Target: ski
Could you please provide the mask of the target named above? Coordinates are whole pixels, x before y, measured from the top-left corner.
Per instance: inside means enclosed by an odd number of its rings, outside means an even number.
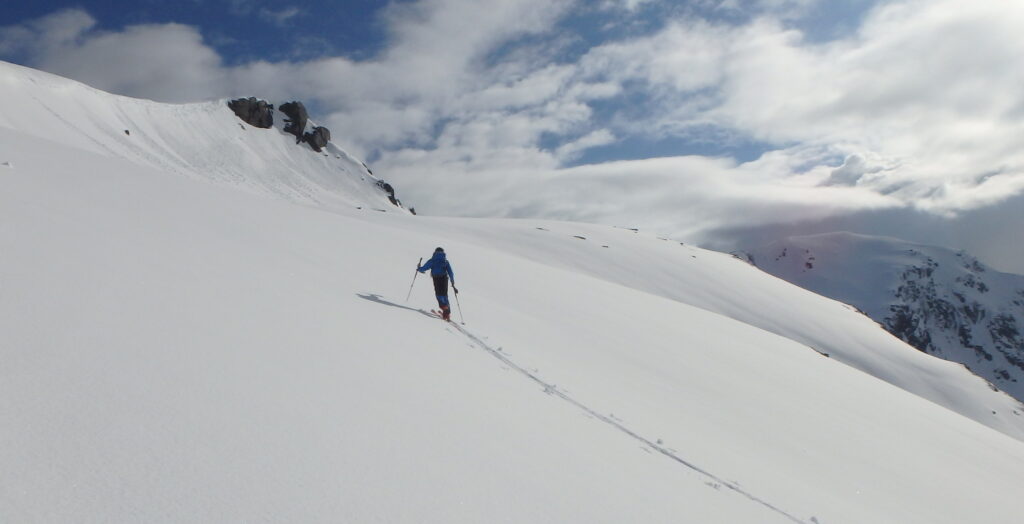
[[[444,319],[443,314],[442,312],[432,309],[431,308],[430,312],[439,318],[439,319],[444,320],[447,322],[451,322],[451,320],[449,319]]]

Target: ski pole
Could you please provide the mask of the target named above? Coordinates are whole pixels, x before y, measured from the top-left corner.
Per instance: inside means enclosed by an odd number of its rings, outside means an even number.
[[[419,269],[421,265],[423,258],[421,257],[417,265],[417,269],[415,273],[414,272],[414,276],[411,286],[410,284],[410,289],[407,295],[406,304],[411,296],[411,292],[413,288],[416,278],[417,277],[419,273]]]
[[[458,296],[459,294],[458,290],[453,284],[452,286],[453,288],[460,316],[460,320],[463,325],[465,324],[464,319],[464,318]]]

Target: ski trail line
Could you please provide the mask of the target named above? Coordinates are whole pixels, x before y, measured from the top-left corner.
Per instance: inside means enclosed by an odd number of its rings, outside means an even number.
[[[738,494],[779,514],[796,523],[807,524],[807,522],[746,491],[737,485],[725,480],[710,472],[686,460],[660,445],[638,434],[621,423],[596,411],[565,393],[557,389],[556,385],[548,383],[531,372],[515,363],[499,351],[490,346],[458,324],[452,322],[448,323],[475,344],[511,368],[516,370],[528,378],[544,388],[545,393],[552,394],[573,405],[579,409],[660,453],[672,460],[711,479]]]

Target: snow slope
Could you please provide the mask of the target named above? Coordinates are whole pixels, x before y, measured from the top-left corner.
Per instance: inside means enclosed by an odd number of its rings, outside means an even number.
[[[843,233],[791,237],[750,251],[751,260],[763,270],[790,282],[857,307],[897,336],[923,351],[965,365],[1017,399],[1024,399],[1024,334],[1019,324],[1024,318],[1024,276],[994,271],[966,253],[889,238]]]
[[[109,94],[67,79],[0,61],[0,91],[3,95],[3,109],[0,113],[0,126],[18,131],[26,135],[163,171],[177,173],[261,194],[277,196],[291,201],[328,208],[366,205],[389,209],[393,208],[363,163],[330,142],[319,155],[304,145],[296,146],[294,136],[283,133],[284,115],[276,111],[273,131],[254,128],[236,118],[223,101],[194,104],[165,104]],[[310,121],[307,129],[316,124]]]
[[[479,228],[480,220],[455,225],[461,235],[468,235],[476,245],[487,245],[495,249],[509,249],[512,254],[592,276],[624,286],[718,313],[798,342],[828,356],[1021,439],[1022,405],[1017,401],[1000,392],[958,364],[925,355],[891,335],[850,306],[797,287],[781,279],[773,278],[733,256],[659,239],[627,230],[580,224],[559,224],[490,220],[487,228]],[[632,319],[632,312],[622,311]]]
[[[951,363],[913,368],[914,360],[885,350],[916,352],[839,304],[782,282],[727,256],[611,228],[548,222],[427,218],[341,205],[317,207],[225,187],[196,176],[0,124],[0,438],[0,520],[7,522],[193,521],[358,522],[1010,522],[1019,518],[1017,499],[1024,488],[1021,417],[1009,400]],[[465,325],[443,323],[423,312],[433,304],[428,282],[420,276],[408,304],[404,303],[417,259],[444,245],[455,267]],[[876,341],[880,346],[862,359],[879,365],[889,357],[895,377],[936,390],[949,380],[949,408],[810,350],[808,339],[854,355]],[[334,203],[377,196],[370,193],[330,197]],[[0,77],[22,74],[6,67]]]

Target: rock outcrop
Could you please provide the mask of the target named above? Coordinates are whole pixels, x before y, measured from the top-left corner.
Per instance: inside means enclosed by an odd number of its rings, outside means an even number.
[[[274,106],[263,100],[260,100],[254,97],[236,99],[228,102],[228,107],[241,119],[252,126],[265,129],[273,127],[273,114]]]
[[[392,204],[396,206],[401,207],[400,201],[395,197],[395,192],[393,187],[388,183],[383,180],[379,180],[376,185],[381,188],[388,196],[389,200]]]
[[[308,121],[308,113],[302,102],[292,101],[281,105],[279,110],[286,115],[284,131],[296,137],[296,143],[307,142],[314,151],[319,152],[329,143],[331,138],[330,132],[326,127],[316,126],[309,132],[304,132]],[[273,128],[273,117],[274,105],[253,97],[231,100],[228,104],[229,108],[242,120],[257,128]]]
[[[284,113],[288,118],[285,119],[286,124],[284,131],[296,136],[296,143],[302,142],[305,128],[308,120],[308,114],[304,106],[301,102],[293,101],[285,103],[280,106],[280,111]]]
[[[314,151],[319,152],[329,143],[331,137],[330,132],[327,128],[318,126],[313,128],[312,132],[305,133],[302,140],[309,144]]]

